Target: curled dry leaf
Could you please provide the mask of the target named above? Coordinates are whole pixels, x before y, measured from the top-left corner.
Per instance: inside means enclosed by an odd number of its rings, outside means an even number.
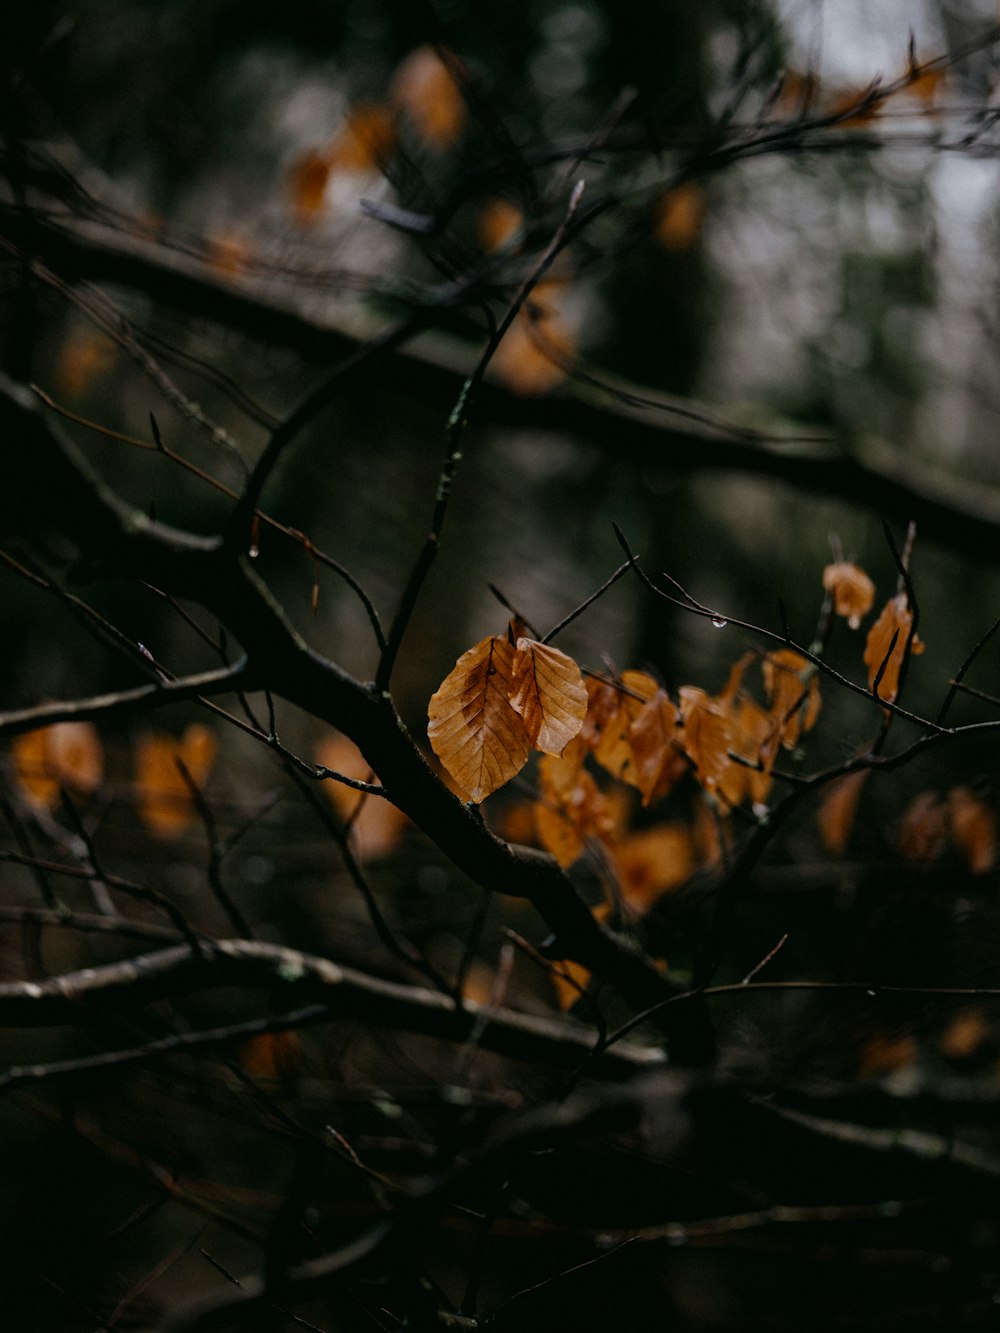
[[[744,763],[732,761],[724,771],[720,791],[730,806],[739,805],[747,796],[755,806],[765,806],[772,784],[772,772],[780,744],[780,728],[774,717],[752,699],[742,696],[733,701],[729,711],[731,737],[730,752],[748,762]]]
[[[629,732],[645,703],[654,698],[660,688],[653,678],[642,671],[624,671],[617,683],[589,678],[586,686],[589,699],[588,713],[581,734],[594,755],[595,760],[613,777],[639,788],[639,782]]]
[[[824,589],[831,594],[836,614],[847,619],[849,627],[853,630],[859,629],[863,617],[870,611],[874,602],[875,586],[866,573],[854,563],[840,561],[826,566],[823,572],[822,580]]]
[[[908,652],[917,655],[923,651],[924,646],[916,634],[911,634],[913,617],[905,591],[889,600],[868,633],[864,655],[868,673],[869,688],[874,691],[876,678],[885,663],[885,668],[878,685],[877,695],[880,699],[890,702],[895,701],[899,687],[900,674]]]
[[[157,733],[147,733],[139,738],[135,752],[137,811],[144,824],[157,836],[167,838],[179,836],[188,828],[195,816],[195,807],[190,786],[182,771],[182,767],[199,790],[208,778],[215,761],[216,739],[210,728],[198,723],[189,726],[180,739]]]
[[[103,750],[96,730],[90,723],[66,721],[17,736],[12,747],[15,776],[25,795],[31,802],[53,808],[59,800],[60,789],[64,787],[76,793],[90,795],[99,788],[103,775]]]
[[[572,659],[558,649],[525,637],[517,638],[509,697],[511,706],[521,715],[531,745],[546,754],[558,756],[581,730],[587,711],[587,694],[579,667]]]
[[[770,713],[779,727],[782,746],[787,749],[795,748],[802,732],[808,731],[815,725],[821,706],[818,677],[813,666],[805,657],[791,649],[778,649],[767,654],[762,664],[765,687],[769,698]]]
[[[639,708],[626,733],[631,752],[633,782],[642,794],[643,804],[647,806],[667,794],[688,769],[688,763],[679,742],[679,711],[662,689],[658,689],[655,695]]]
[[[526,762],[531,747],[523,719],[510,703],[515,650],[505,638],[489,636],[463,654],[430,701],[428,735],[433,750],[467,800],[478,803],[516,775]]]
[[[696,777],[703,788],[711,794],[717,793],[733,761],[728,757],[733,738],[729,715],[725,707],[702,690],[693,686],[682,686],[679,692],[683,729],[683,743],[685,751],[695,768]]]
[[[587,750],[578,737],[560,757],[544,756],[539,764],[539,798],[534,807],[535,827],[541,844],[564,868],[574,863],[583,852],[589,839],[596,838],[610,845],[614,838],[616,822],[612,806],[582,762]]]

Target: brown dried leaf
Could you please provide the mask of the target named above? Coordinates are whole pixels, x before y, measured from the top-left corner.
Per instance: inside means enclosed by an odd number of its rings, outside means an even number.
[[[742,696],[730,706],[729,715],[731,736],[730,751],[748,761],[749,766],[732,761],[723,775],[720,791],[729,804],[735,806],[748,796],[754,805],[765,805],[772,785],[771,773],[778,753],[780,732],[773,716],[752,699]]]
[[[916,634],[910,639],[913,616],[904,590],[888,601],[867,635],[864,659],[868,672],[869,688],[874,689],[875,679],[885,661],[886,666],[878,687],[878,698],[890,702],[895,701],[898,692],[900,672],[906,657],[908,640],[910,653],[917,655],[922,652],[924,646]],[[893,645],[893,634],[897,637]]]
[[[682,686],[679,692],[683,729],[682,743],[685,751],[695,768],[695,774],[703,789],[713,794],[718,791],[732,763],[728,753],[732,743],[732,729],[727,709],[698,687]]]
[[[967,787],[959,786],[950,791],[947,798],[952,839],[962,854],[973,874],[985,874],[992,870],[996,862],[997,844],[996,817],[992,809]]]
[[[587,711],[587,693],[579,668],[572,658],[555,648],[526,637],[519,637],[516,643],[510,692],[510,704],[523,719],[530,743],[543,753],[559,756],[580,731]]]
[[[535,825],[540,843],[565,867],[574,863],[583,852],[589,839],[596,838],[610,844],[614,837],[616,820],[607,798],[600,790],[593,777],[583,766],[585,748],[577,738],[561,757],[544,756],[539,764],[540,795],[535,805]]]
[[[100,785],[103,775],[103,750],[96,730],[90,723],[67,721],[16,736],[12,748],[15,775],[26,797],[37,804],[53,808],[58,801],[61,786],[81,795],[91,795]]]
[[[820,837],[825,850],[834,856],[843,856],[846,852],[860,795],[870,770],[863,769],[838,779],[830,784],[824,795],[817,813]]]
[[[489,636],[464,653],[430,701],[428,738],[436,755],[468,800],[478,803],[517,774],[528,759],[530,744],[524,721],[509,701],[515,650],[505,638]]]
[[[630,748],[634,774],[634,784],[642,794],[643,804],[647,806],[667,794],[688,769],[688,763],[680,746],[678,726],[681,715],[664,690],[659,689],[651,700],[642,705],[628,728],[627,737]]]
[[[874,601],[875,587],[872,581],[861,568],[851,562],[835,562],[824,568],[822,579],[824,589],[832,595],[835,613],[847,619],[849,627],[854,630],[859,629],[862,618],[871,610]]]
[[[779,727],[782,747],[793,750],[803,732],[809,731],[815,725],[821,706],[818,675],[809,660],[791,649],[778,649],[767,654],[762,664],[763,677],[769,700],[770,714]]]
[[[616,684],[589,679],[587,686],[590,702],[582,734],[593,751],[595,759],[612,777],[639,787],[629,732],[644,704],[655,696],[659,687],[656,681],[643,671],[624,671]]]

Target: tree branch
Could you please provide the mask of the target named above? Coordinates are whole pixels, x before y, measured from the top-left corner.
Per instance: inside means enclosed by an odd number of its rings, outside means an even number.
[[[495,1009],[467,999],[460,1008],[441,993],[379,978],[294,949],[255,941],[236,939],[203,943],[197,949],[186,943],[37,982],[0,983],[0,1027],[32,1027],[78,1023],[84,1018],[209,989],[232,987],[263,990],[289,1004],[306,1002],[321,1007],[304,1019],[299,1015],[283,1025],[290,1028],[303,1022],[349,1020],[423,1034],[462,1044],[474,1038],[478,1045],[511,1058],[571,1070],[592,1054],[595,1037],[577,1024]],[[139,1062],[182,1049],[221,1044],[259,1031],[280,1030],[281,1020],[268,1019],[206,1031],[177,1034],[136,1047],[54,1064],[12,1068],[0,1077],[0,1088],[107,1066]],[[587,1069],[606,1078],[621,1078],[663,1062],[663,1054],[654,1048],[618,1045],[612,1052],[595,1054]]]

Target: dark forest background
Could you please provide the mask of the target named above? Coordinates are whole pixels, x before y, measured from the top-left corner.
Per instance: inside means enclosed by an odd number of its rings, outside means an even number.
[[[649,0],[320,4],[45,2],[5,19],[0,121],[0,740],[0,1235],[0,1288],[10,1329],[598,1330],[987,1329],[996,1323],[1000,1072],[997,875],[998,356],[998,34],[991,4]],[[547,860],[539,759],[474,810],[452,797],[426,742],[428,702],[461,653],[520,614],[539,638],[622,572],[558,637],[559,647],[595,676],[641,670],[672,699],[687,685],[718,699],[743,655],[747,695],[768,703],[762,656],[794,645],[821,714],[778,758],[770,792],[730,808],[707,788],[696,761],[654,802],[591,764],[602,814],[582,813],[581,855]],[[893,712],[873,697],[865,636],[893,596],[920,622]],[[823,568],[849,561],[875,583],[874,610],[858,631],[835,615]]]

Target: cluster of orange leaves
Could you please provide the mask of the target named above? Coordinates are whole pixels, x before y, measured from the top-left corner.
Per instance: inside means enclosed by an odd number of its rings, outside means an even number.
[[[821,708],[820,679],[815,665],[799,651],[782,647],[756,657],[749,652],[733,665],[723,690],[714,695],[694,685],[683,685],[672,697],[649,673],[629,669],[613,677],[583,674],[573,659],[550,645],[526,638],[516,623],[505,636],[488,636],[462,655],[430,702],[428,738],[457,793],[478,804],[521,771],[533,749],[541,751],[530,826],[512,814],[512,832],[522,840],[535,839],[564,866],[572,865],[589,847],[598,847],[618,886],[617,906],[638,914],[647,910],[661,894],[686,881],[698,863],[717,860],[727,814],[745,802],[762,814],[770,797],[774,768],[781,750],[793,750],[816,723]],[[905,592],[888,600],[868,631],[864,653],[869,686],[884,703],[895,700],[907,655],[921,651]],[[841,560],[826,566],[822,580],[831,611],[856,631],[874,606],[875,585],[858,565]],[[647,808],[666,796],[689,774],[706,799],[698,803],[695,826],[670,822],[629,834],[629,787]],[[844,851],[865,776],[862,772],[833,785],[819,817],[824,845],[836,855]],[[760,665],[760,689],[757,695],[746,686],[748,669],[756,659]]]
[[[180,738],[148,731],[138,737],[133,753],[135,809],[143,823],[154,835],[168,840],[182,835],[197,817],[195,791],[200,791],[210,776],[216,757],[216,737],[209,728],[197,723],[188,726]],[[65,721],[18,736],[12,746],[14,776],[26,800],[52,810],[65,792],[86,799],[98,791],[104,779],[104,749],[96,729],[88,722]]]

